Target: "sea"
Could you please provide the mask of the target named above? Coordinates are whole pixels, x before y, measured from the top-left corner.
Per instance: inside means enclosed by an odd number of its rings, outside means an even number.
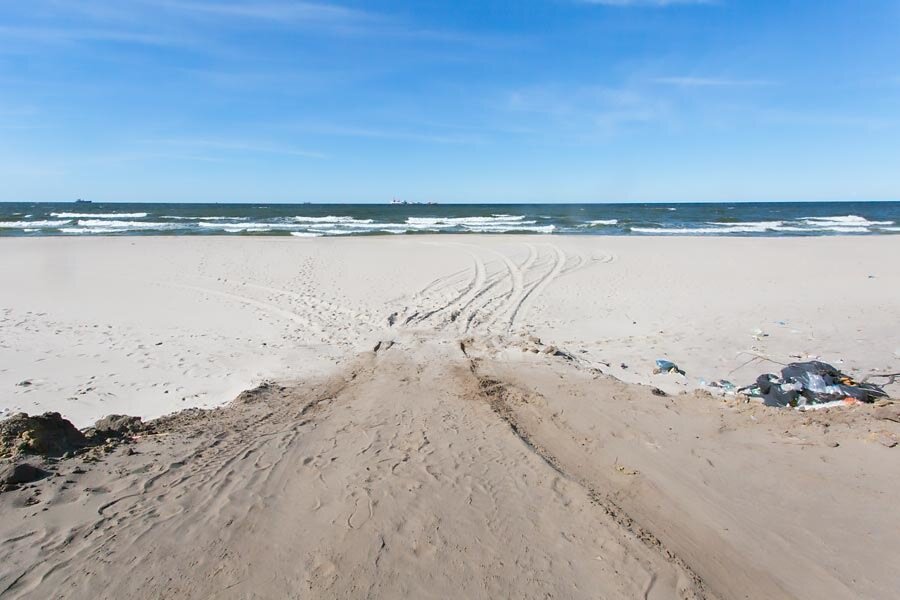
[[[490,204],[271,204],[57,203],[0,203],[0,237],[180,235],[267,236],[317,237],[432,234],[530,234],[655,236],[782,236],[887,235],[900,233],[900,202],[844,202],[752,203]]]

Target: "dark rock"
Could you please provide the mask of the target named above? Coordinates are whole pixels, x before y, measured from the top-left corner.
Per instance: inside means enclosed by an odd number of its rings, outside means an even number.
[[[658,388],[654,387],[650,390],[653,395],[663,397],[667,396],[666,392]]]
[[[28,463],[20,463],[16,464],[9,464],[0,466],[0,485],[19,485],[33,482],[46,477],[49,473],[35,466]]]
[[[272,383],[267,381],[265,381],[254,388],[241,392],[234,401],[237,403],[252,403],[265,398],[272,392],[274,387]]]
[[[30,416],[25,413],[20,413],[0,422],[0,457],[20,454],[33,454],[56,457],[62,456],[71,451],[88,446],[88,440],[71,422],[63,418],[59,413],[49,412],[39,416]]]
[[[140,417],[124,415],[111,414],[97,421],[94,426],[95,432],[109,436],[120,436],[131,435],[139,432],[143,429],[144,425]]]

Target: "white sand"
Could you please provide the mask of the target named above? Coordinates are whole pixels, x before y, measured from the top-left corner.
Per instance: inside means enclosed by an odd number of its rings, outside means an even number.
[[[661,396],[608,375],[673,391],[696,387],[701,377],[749,383],[762,371],[799,356],[815,354],[855,375],[899,371],[900,273],[892,265],[900,237],[788,239],[644,239],[630,238],[420,236],[342,239],[147,238],[0,240],[0,309],[0,387],[5,409],[29,411],[59,410],[82,425],[112,411],[153,416],[194,405],[221,405],[255,381],[278,380],[216,411],[180,413],[129,445],[44,465],[60,475],[0,495],[0,597],[135,598],[435,597],[602,598],[894,598],[900,587],[896,465],[900,410],[863,405],[806,414],[697,393]],[[689,375],[652,375],[653,360],[663,355],[677,361]]]
[[[785,363],[816,355],[853,374],[900,371],[900,271],[892,261],[900,249],[899,237],[784,239],[420,236],[343,239],[251,238],[0,239],[0,411],[60,411],[82,427],[111,412],[153,417],[191,406],[219,406],[264,379],[289,379],[327,371],[349,350],[367,348],[387,333],[389,314],[456,302],[417,326],[459,334],[500,335],[530,333],[579,355],[627,382],[649,382],[671,392],[724,378],[742,385],[778,365],[757,361],[740,368],[757,354]],[[652,375],[655,358],[673,359],[688,376]],[[478,312],[470,328],[440,324],[456,307],[464,313],[459,322]]]

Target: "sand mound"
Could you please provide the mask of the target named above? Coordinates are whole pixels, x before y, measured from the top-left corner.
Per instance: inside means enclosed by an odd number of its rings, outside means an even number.
[[[30,416],[24,413],[14,415],[0,423],[0,458],[15,456],[19,454],[30,454],[57,457],[88,446],[88,439],[69,421],[56,412],[48,412],[38,416]]]

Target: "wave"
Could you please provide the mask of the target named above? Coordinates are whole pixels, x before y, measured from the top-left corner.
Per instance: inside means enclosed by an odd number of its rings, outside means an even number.
[[[556,225],[536,226],[514,226],[492,225],[468,225],[464,226],[467,231],[481,233],[517,233],[521,232],[530,233],[553,233],[556,229]]]
[[[295,216],[291,218],[296,222],[321,223],[330,223],[369,224],[373,223],[373,219],[357,219],[353,217],[345,216],[331,216],[317,217]]]
[[[864,217],[856,215],[846,215],[844,216],[812,217],[806,217],[801,220],[808,225],[815,226],[834,226],[857,227],[865,227],[883,225],[893,225],[894,221],[870,221]]]
[[[62,225],[65,225],[71,222],[70,220],[45,220],[41,221],[14,221],[0,222],[0,229],[33,229],[56,228]]]
[[[261,222],[243,222],[239,223],[227,222],[197,222],[196,226],[212,229],[234,230],[233,232],[252,230],[266,231],[275,230],[296,229],[298,225],[291,223],[279,223],[275,222],[271,223]]]
[[[332,223],[315,225],[311,225],[310,228],[323,227],[338,227],[357,228],[363,231],[385,230],[396,229],[405,229],[409,227],[409,225],[401,223],[391,223],[373,222],[371,221],[367,223],[362,222],[356,223]]]
[[[61,218],[139,218],[143,218],[149,214],[145,212],[125,213],[75,213],[63,212],[61,213],[50,213],[50,216]]]
[[[300,237],[320,237],[321,234],[310,232],[293,231],[289,233],[291,236]]]
[[[606,219],[604,220],[590,220],[581,226],[601,226],[618,225],[618,219]]]
[[[493,215],[488,217],[410,217],[405,221],[409,225],[424,225],[439,226],[443,225],[454,226],[477,225],[504,224],[510,225],[521,224],[533,224],[537,221],[525,221],[526,217],[522,215]]]
[[[61,228],[60,231],[66,234],[100,234],[123,233],[130,231],[129,229],[100,227],[76,227],[74,228]]]
[[[367,233],[367,231],[359,231],[335,229],[318,229],[318,228],[310,231],[304,232],[309,234],[318,236],[323,235],[335,236],[340,235],[351,235],[361,233]],[[292,232],[292,235],[297,233],[301,232]]]
[[[813,230],[807,228],[807,231],[849,233],[869,233],[870,231],[868,227],[831,225],[832,226],[825,226],[816,228]]]
[[[756,233],[763,233],[770,229],[766,227],[755,226],[713,227],[687,228],[665,228],[631,227],[630,231],[638,233],[673,235],[710,234]]]
[[[189,216],[184,216],[162,215],[160,218],[176,220],[233,220],[242,221],[247,220],[250,218],[248,217],[214,216],[201,216],[197,217]]]
[[[708,224],[724,227],[732,228],[753,227],[765,229],[775,229],[784,225],[784,221],[751,221],[747,222],[711,222]]]
[[[100,227],[130,229],[174,229],[178,228],[183,229],[183,225],[176,223],[157,222],[135,221],[102,220],[94,219],[88,219],[86,220],[79,220],[77,224],[82,227]]]

